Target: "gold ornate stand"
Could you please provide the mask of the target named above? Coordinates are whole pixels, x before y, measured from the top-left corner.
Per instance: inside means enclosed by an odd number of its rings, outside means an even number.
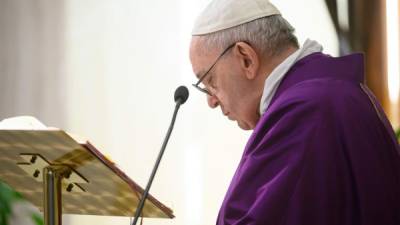
[[[62,225],[62,213],[79,215],[124,216],[133,217],[138,203],[143,193],[143,189],[137,184],[89,142],[79,143],[62,130],[0,130],[0,179],[13,188],[44,213],[44,219],[45,225]],[[143,217],[160,218],[174,218],[173,211],[149,194],[143,212]]]
[[[62,187],[61,183],[63,178],[70,172],[66,166],[49,166],[44,168],[43,169],[43,178],[44,202],[44,219],[45,225],[62,225],[62,191],[61,187]]]
[[[85,190],[79,186],[79,183],[87,183],[86,179],[72,170],[69,166],[62,164],[51,164],[42,156],[38,154],[20,154],[21,157],[25,159],[25,162],[18,163],[19,167],[38,181],[43,183],[43,208],[45,225],[62,225],[62,191],[64,190],[68,192],[85,192]],[[42,170],[42,176],[39,175]]]

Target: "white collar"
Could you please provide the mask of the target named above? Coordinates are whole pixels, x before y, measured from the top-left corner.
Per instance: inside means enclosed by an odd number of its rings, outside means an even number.
[[[262,116],[267,109],[279,85],[284,77],[288,71],[296,62],[305,57],[313,53],[318,52],[322,52],[323,48],[318,42],[311,40],[307,39],[301,48],[293,53],[288,57],[272,71],[265,81],[263,94],[261,99],[259,111]]]

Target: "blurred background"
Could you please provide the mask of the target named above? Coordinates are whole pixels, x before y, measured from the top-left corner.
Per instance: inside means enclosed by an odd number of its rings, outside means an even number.
[[[197,15],[210,0],[56,0],[0,0],[0,119],[22,115],[33,115],[47,125],[61,128],[89,139],[134,180],[144,188],[169,124],[174,105],[173,92],[178,85],[190,86],[196,79],[192,72],[188,54],[191,28]],[[154,225],[163,224],[195,225],[214,224],[223,197],[240,158],[250,132],[241,131],[236,124],[223,118],[219,110],[210,110],[202,93],[190,89],[191,93],[188,101],[182,108],[168,147],[151,190],[152,195],[174,210],[176,218],[172,220],[145,219],[144,224]],[[324,46],[324,52],[333,56],[345,55],[354,52],[364,52],[366,63],[366,81],[381,103],[395,128],[399,127],[400,114],[399,109],[399,0],[271,0],[294,27],[301,43],[308,38],[316,40]],[[129,218],[119,217],[64,215],[63,221],[66,225],[83,224],[116,225],[129,223]]]

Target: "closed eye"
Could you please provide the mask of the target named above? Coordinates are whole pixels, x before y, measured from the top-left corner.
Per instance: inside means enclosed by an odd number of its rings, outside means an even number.
[[[212,88],[216,88],[214,83],[213,80],[214,82],[213,78],[214,76],[213,75],[215,74],[210,74],[208,80],[207,81],[207,85],[211,87]]]

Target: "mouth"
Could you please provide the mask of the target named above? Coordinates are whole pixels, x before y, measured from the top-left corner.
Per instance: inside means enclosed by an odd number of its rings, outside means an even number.
[[[220,103],[220,107],[223,114],[224,115],[226,116],[229,115],[229,112],[225,110],[224,106],[221,104]]]
[[[234,121],[234,119],[230,114],[229,112],[224,112],[223,114],[227,117],[228,117],[229,120]]]
[[[230,112],[229,111],[225,111],[224,107],[221,105],[221,109],[224,116],[228,117],[229,120],[235,120],[230,116]]]

